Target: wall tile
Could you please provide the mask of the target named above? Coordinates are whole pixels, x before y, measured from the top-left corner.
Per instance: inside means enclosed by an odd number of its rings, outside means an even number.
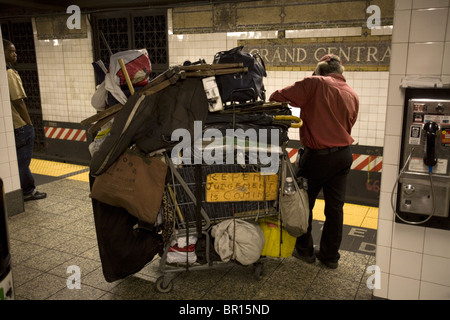
[[[389,164],[396,165],[396,167],[399,163],[400,149],[400,144],[401,138],[398,136],[387,136],[386,134],[384,142],[383,157],[383,164]]]
[[[440,75],[442,67],[444,46],[444,42],[432,42],[428,43],[410,43],[408,50],[407,73],[409,75],[419,75],[423,76],[430,75]]]
[[[411,10],[402,10],[398,11],[394,11],[394,24],[392,36],[392,43],[403,43],[408,42],[409,36],[409,32],[411,16]]]
[[[406,43],[393,43],[391,46],[392,50],[392,54],[390,66],[390,73],[394,75],[404,75],[406,72],[406,64],[407,60],[408,44]]]
[[[388,135],[394,136],[401,137],[402,130],[401,125],[403,117],[403,106],[400,106],[388,105],[386,116],[386,119],[385,134]]]
[[[422,276],[422,280],[427,282],[431,282],[437,284],[439,284],[450,287],[450,259],[446,258],[429,255],[423,255]]]
[[[397,176],[399,171],[398,166],[391,165],[387,164],[383,164],[383,173],[381,181],[381,186],[380,191],[391,193],[396,181]]]
[[[90,37],[87,38],[83,39],[65,39],[56,41],[42,40],[35,39],[37,61],[41,95],[42,112],[44,120],[70,122],[79,122],[96,112],[93,107],[86,109],[79,106],[91,106],[90,99],[95,90],[95,82],[93,69],[91,63],[93,59],[92,52],[92,46]],[[70,117],[74,110],[81,115],[74,118]]]
[[[450,287],[432,283],[421,281],[420,286],[420,292],[419,299],[422,300],[450,300]]]
[[[7,193],[11,191],[17,190],[19,188],[14,188],[13,183],[13,177],[5,176],[6,177],[2,177],[2,179],[4,187],[5,193]],[[17,178],[16,176],[15,178]]]
[[[450,242],[450,230],[444,230],[432,228],[425,228],[424,252],[426,254],[438,256],[448,258],[450,258],[450,246],[448,245]]]
[[[383,273],[389,273],[390,271],[390,267],[391,249],[390,247],[382,246],[378,244],[377,243],[376,258],[376,265],[381,269],[379,270]]]
[[[441,77],[443,84],[447,84],[445,85],[450,86],[450,74],[448,75],[442,75]]]
[[[393,30],[393,26],[381,26],[381,27],[377,29],[375,28],[370,31],[372,36],[381,35],[392,35]]]
[[[395,11],[400,10],[404,10],[411,9],[412,7],[412,1],[414,0],[395,0]]]
[[[443,75],[450,75],[450,59],[446,58],[449,57],[450,57],[450,42],[445,42],[444,53],[443,57],[444,56],[441,73]],[[449,16],[450,18],[450,13]],[[448,32],[450,32],[449,30]]]
[[[393,248],[411,251],[421,253],[423,253],[425,228],[418,226],[399,223],[395,223],[394,228],[392,246]]]
[[[0,148],[0,162],[1,164],[9,162],[8,151],[7,153],[7,148],[1,147]]]
[[[404,90],[400,87],[403,76],[401,75],[390,75],[387,101],[388,107],[388,113],[389,111],[389,105],[399,106],[403,106],[404,100]]]
[[[387,192],[382,191],[380,192],[379,211],[379,219],[390,221],[392,222],[394,219],[394,214],[391,203],[392,190],[391,190]],[[396,196],[396,192],[394,190],[394,197]],[[392,225],[391,228],[390,232],[392,232]],[[390,247],[391,243],[389,243]]]
[[[10,164],[8,163],[0,163],[0,177],[11,177]],[[1,133],[0,135],[0,140],[1,138]],[[0,141],[1,142],[1,139]]]
[[[7,131],[6,133],[7,147],[15,147],[16,142],[15,141],[15,136],[14,131]]]
[[[393,300],[417,300],[419,296],[420,283],[418,280],[397,276],[391,274],[389,278],[389,286],[387,298]]]
[[[446,37],[445,41],[450,41],[450,11],[449,13],[447,19],[447,26]],[[450,6],[449,9],[450,10]]]
[[[412,8],[415,9],[434,8],[441,7],[445,7],[449,6],[449,0],[413,0],[413,3]]]
[[[392,237],[392,230],[393,224],[392,220],[390,221],[382,219],[379,217],[377,233],[377,247],[380,246],[391,247]],[[388,270],[384,270],[382,271],[386,271]]]
[[[445,39],[446,28],[445,27],[447,22],[448,10],[447,8],[435,8],[437,9],[419,10],[413,10],[411,17],[411,27],[410,31],[409,42],[421,42],[440,41],[444,41]]]
[[[391,257],[390,274],[419,280],[420,278],[422,254],[414,252],[403,250],[396,249],[392,249]]]
[[[15,146],[12,146],[7,148],[9,160],[11,162],[15,162],[17,165],[17,154]],[[18,175],[18,170],[17,173]]]

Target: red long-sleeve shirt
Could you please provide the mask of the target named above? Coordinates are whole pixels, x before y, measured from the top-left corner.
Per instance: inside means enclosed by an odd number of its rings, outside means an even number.
[[[303,121],[303,125],[300,129],[300,138],[302,145],[314,149],[321,149],[351,145],[354,140],[351,136],[351,130],[356,121],[359,109],[359,99],[357,94],[346,82],[345,78],[339,74],[333,73],[326,76],[313,76],[304,78],[304,79],[282,89],[276,91],[269,97],[269,101],[288,102],[291,106],[301,108],[301,117]]]

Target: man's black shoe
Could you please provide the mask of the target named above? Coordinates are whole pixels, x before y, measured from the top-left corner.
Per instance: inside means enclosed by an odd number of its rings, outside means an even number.
[[[46,198],[47,194],[42,192],[39,192],[35,190],[29,195],[24,196],[24,201],[38,200]]]
[[[321,256],[320,251],[319,249],[315,249],[315,255],[319,261],[327,267],[331,269],[336,269],[338,266],[338,262],[336,261],[330,261],[326,260]]]
[[[299,254],[295,248],[292,255],[294,256],[294,257],[307,263],[314,263],[316,261],[316,257],[314,253],[314,251],[312,256],[304,256]]]

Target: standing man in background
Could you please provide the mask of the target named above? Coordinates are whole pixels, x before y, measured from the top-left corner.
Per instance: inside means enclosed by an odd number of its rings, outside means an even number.
[[[24,201],[44,199],[48,194],[36,191],[34,178],[29,168],[31,161],[33,150],[35,134],[34,128],[26,106],[24,100],[27,96],[22,85],[22,81],[17,71],[10,67],[17,61],[16,49],[13,43],[4,39],[3,44],[5,55],[5,59],[7,67],[7,75],[11,104],[14,129],[18,164],[21,187],[23,192]]]
[[[271,101],[288,102],[291,106],[301,108],[301,117],[304,124],[300,129],[300,141],[306,150],[300,159],[297,175],[306,178],[308,182],[308,195],[310,210],[308,231],[297,239],[293,256],[310,263],[315,262],[316,257],[329,268],[337,268],[340,255],[338,251],[342,240],[343,218],[343,206],[345,202],[346,181],[353,159],[350,147],[354,140],[351,136],[351,130],[356,121],[359,109],[359,99],[355,91],[347,84],[343,74],[344,68],[341,64],[339,56],[333,55],[326,55],[320,59],[312,76],[297,82],[285,88],[276,91],[270,96]],[[325,204],[325,221],[320,242],[320,249],[315,250],[311,233],[312,225],[312,212],[317,196],[322,188]]]

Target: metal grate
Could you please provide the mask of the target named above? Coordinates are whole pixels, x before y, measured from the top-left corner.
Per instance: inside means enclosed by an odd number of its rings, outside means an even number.
[[[168,67],[168,51],[167,28],[167,20],[166,13],[151,11],[141,12],[132,11],[119,14],[99,14],[93,15],[94,37],[95,60],[100,59],[106,63],[109,63],[110,52],[105,42],[102,38],[102,33],[113,54],[121,51],[133,49],[147,49],[152,66],[151,78],[155,77],[159,74],[165,71]]]
[[[233,165],[202,165],[202,205],[208,215],[209,219],[213,222],[234,217],[250,217],[272,215],[276,212],[277,201],[252,201],[230,202],[207,202],[205,198],[206,183],[207,175],[214,173],[258,172],[260,172],[260,167],[251,165],[242,166],[235,164]],[[196,207],[193,201],[188,195],[181,184],[175,180],[172,185],[176,195],[177,203],[184,217],[185,221],[190,222],[196,221]],[[195,175],[195,165],[190,166],[185,166],[177,169],[182,178],[194,195],[196,190]]]
[[[150,16],[134,17],[133,21],[135,45],[136,48],[148,48],[149,52],[149,56],[152,64],[167,64],[168,60],[167,53],[166,19],[166,18],[163,14],[158,16]]]
[[[98,18],[99,46],[99,51],[100,59],[108,64],[109,62],[110,55],[109,48],[113,54],[122,51],[130,49],[129,39],[129,35],[128,20],[126,17],[114,17],[112,18]],[[101,38],[101,32],[102,32],[107,43]]]
[[[16,47],[18,58],[17,63],[13,66],[18,72],[21,77],[24,89],[27,95],[26,104],[32,121],[35,128],[35,134],[34,153],[45,153],[45,135],[43,125],[41,101],[37,67],[32,25],[31,22],[15,22],[9,21],[1,23],[2,33],[2,37],[11,41]]]
[[[31,22],[20,22],[16,23],[11,23],[11,35],[12,39],[8,39],[15,44],[19,60],[18,63],[22,64],[27,63],[36,64],[36,57],[34,43],[33,35],[33,31]]]

